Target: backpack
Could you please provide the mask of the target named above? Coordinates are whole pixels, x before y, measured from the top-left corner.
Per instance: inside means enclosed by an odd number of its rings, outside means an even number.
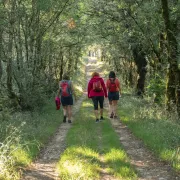
[[[62,81],[60,84],[61,92],[61,96],[67,97],[71,95],[70,90],[70,85],[69,81]]]
[[[98,92],[102,91],[102,86],[100,80],[96,80],[98,81],[93,82],[93,91]]]
[[[58,96],[55,98],[56,110],[59,110],[60,109],[61,101],[60,103],[60,98]]]
[[[108,79],[110,80],[109,91],[110,92],[116,92],[117,90],[117,88],[114,77],[112,80],[112,78]]]

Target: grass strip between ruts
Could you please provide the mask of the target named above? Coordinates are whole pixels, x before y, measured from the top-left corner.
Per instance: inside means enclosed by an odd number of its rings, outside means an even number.
[[[134,170],[130,165],[128,158],[125,152],[120,145],[119,138],[113,129],[107,117],[106,119],[107,113],[105,113],[105,120],[99,123],[95,123],[95,118],[93,112],[93,108],[92,104],[90,100],[85,100],[82,104],[79,113],[76,113],[75,120],[71,129],[69,130],[66,141],[67,141],[67,148],[62,155],[57,165],[58,170],[60,178],[64,180],[75,179],[100,179],[101,174],[104,170],[113,176],[119,179],[134,179],[138,178]]]

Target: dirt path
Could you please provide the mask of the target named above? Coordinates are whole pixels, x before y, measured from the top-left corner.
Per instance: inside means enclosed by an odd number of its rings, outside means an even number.
[[[180,176],[174,173],[172,169],[169,165],[158,160],[153,155],[143,144],[139,139],[135,138],[131,132],[129,130],[119,119],[112,119],[111,122],[116,132],[119,136],[119,139],[131,160],[131,164],[134,166],[137,171],[139,175],[139,180],[180,180]]]
[[[65,150],[66,147],[65,142],[65,138],[68,131],[71,127],[74,124],[62,123],[54,136],[50,141],[48,145],[43,149],[38,158],[24,173],[23,177],[20,179],[25,180],[59,180],[58,175],[55,171],[55,166],[60,157],[61,153]],[[73,115],[78,111],[85,96],[83,96],[76,102],[76,106],[73,107]]]
[[[135,138],[128,128],[127,126],[123,125],[123,123],[119,120],[121,119],[110,119],[111,123],[119,137],[119,139],[130,159],[131,164],[134,166],[139,176],[138,180],[180,180],[180,176],[176,174],[168,164],[162,162],[156,158],[154,156],[143,144],[139,139]],[[101,180],[114,180],[115,178],[105,172],[102,171],[101,178]],[[96,60],[91,61],[95,64],[89,68],[89,72],[91,68],[92,71],[94,66],[96,67],[95,69],[100,73],[103,78],[102,69],[103,68],[96,68],[98,67],[96,64]],[[108,111],[108,102],[106,98],[105,103],[105,107]]]
[[[151,152],[146,149],[141,141],[134,137],[125,125],[123,125],[119,119],[111,119],[111,122],[116,132],[119,135],[119,139],[131,160],[131,164],[135,167],[139,175],[139,180],[180,180],[180,176],[174,174],[170,166],[161,162],[154,157]],[[22,180],[59,180],[57,173],[55,171],[55,166],[60,157],[60,156],[65,149],[66,148],[65,141],[66,134],[73,124],[64,124],[62,123],[58,130],[45,149],[41,153],[38,159],[32,164],[30,168],[25,171]],[[95,70],[102,74],[102,66],[101,68],[102,62],[97,67],[97,62],[95,58],[90,58],[88,63],[86,67],[87,76],[87,80],[89,80],[92,72]],[[106,172],[102,166],[101,180],[114,180],[116,179]],[[77,106],[72,110],[74,115],[80,108],[81,104],[85,97],[85,94],[79,101],[78,99]],[[106,99],[105,104],[105,108],[108,109],[108,103]],[[103,77],[103,74],[100,75]],[[102,159],[103,162],[103,156]]]
[[[55,169],[56,164],[60,158],[60,156],[66,148],[65,141],[66,134],[73,124],[63,123],[62,123],[55,134],[49,142],[49,143],[41,152],[39,156],[35,162],[31,164],[31,166],[27,168],[24,172],[22,177],[21,180],[60,180],[60,178],[58,178],[58,175]],[[86,65],[86,69],[87,81],[90,79],[91,73],[94,69],[96,66],[97,61],[93,58],[90,58],[88,64]],[[79,110],[80,106],[86,95],[86,93],[83,94],[85,95],[81,97],[73,108],[73,116]],[[104,171],[104,175],[110,177],[105,173]],[[107,180],[107,178],[103,179],[105,180],[106,179]]]
[[[102,78],[106,78],[104,77],[103,68],[103,63],[101,62],[100,61],[97,65],[97,59],[93,57],[91,58],[89,58],[89,62],[87,66],[86,73],[87,71],[87,79],[89,80],[91,77],[92,72],[94,72],[95,71],[99,73]],[[104,159],[103,155],[100,155],[100,159],[102,163],[102,167],[100,169],[100,180],[117,180],[117,179],[107,172],[105,166]],[[101,138],[102,140],[100,129],[99,130],[99,134],[98,136],[100,145],[101,147]]]
[[[22,176],[21,180],[59,180],[57,172],[56,173],[55,168],[56,164],[60,158],[61,153],[62,154],[66,147],[65,140],[65,138],[69,129],[72,127],[73,123],[71,124],[67,123],[62,123],[55,134],[54,137],[52,137],[48,144],[41,152],[37,160],[33,163],[31,165],[29,168],[27,168],[23,174],[23,178]],[[85,98],[86,94],[84,92],[84,95],[76,102],[76,106],[73,106],[73,117],[79,109],[82,103],[82,102]],[[72,121],[73,122],[73,118]]]

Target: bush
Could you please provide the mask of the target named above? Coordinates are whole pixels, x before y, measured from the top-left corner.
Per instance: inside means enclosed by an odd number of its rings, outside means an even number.
[[[165,97],[164,93],[165,95],[165,90],[166,86],[164,78],[163,80],[159,75],[156,75],[155,78],[151,79],[148,86],[147,87],[147,95],[148,95],[154,98],[154,101],[155,103],[159,103],[160,104],[164,102]]]

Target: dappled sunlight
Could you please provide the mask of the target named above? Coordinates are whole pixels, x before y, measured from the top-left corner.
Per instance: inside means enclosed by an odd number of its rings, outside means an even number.
[[[161,158],[165,160],[169,160],[172,159],[172,154],[176,153],[175,152],[175,150],[174,150],[165,149],[161,151],[160,156]]]
[[[116,177],[126,179],[136,179],[137,177],[137,176],[133,170],[128,162],[128,158],[126,154],[122,149],[118,149],[112,148],[109,152],[104,155],[104,159],[106,164],[108,164],[107,171],[108,172],[112,174]]]
[[[110,161],[115,161],[119,160],[123,161],[127,159],[127,157],[124,151],[120,149],[114,149],[114,148],[110,150],[111,151],[105,154],[105,159],[107,162]]]
[[[79,147],[75,146],[67,149],[62,156],[60,162],[58,163],[59,175],[61,178],[66,179],[83,179],[87,178],[88,179],[92,177],[94,178],[95,176],[98,180],[99,176],[98,172],[99,166],[96,162],[97,157],[98,159],[98,155],[96,152],[89,148],[85,147]]]
[[[90,102],[86,102],[88,101],[84,102],[83,101],[82,107],[93,107],[92,103]]]
[[[68,173],[73,175],[74,174],[78,174],[83,173],[83,164],[78,162],[73,163],[70,161],[66,161],[63,163],[63,167],[67,170]]]
[[[133,172],[131,168],[125,166],[123,167],[119,167],[119,173],[116,174],[115,172],[116,177],[117,176],[120,175],[122,177],[127,177],[129,179],[128,177],[131,177],[130,175],[133,175]],[[134,179],[135,179],[135,177],[133,178]],[[131,179],[132,179],[132,178],[131,178]]]
[[[83,87],[79,86],[75,84],[74,87],[76,89],[80,91],[81,92],[83,92]]]
[[[162,152],[161,150],[160,156],[161,158],[167,161],[171,161],[173,165],[174,168],[178,170],[180,170],[180,147],[177,148],[172,150],[166,149],[165,148]]]
[[[15,159],[16,158],[17,159],[17,163],[19,163],[25,165],[30,164],[32,160],[29,156],[28,152],[26,150],[19,148],[17,150],[12,153]]]

